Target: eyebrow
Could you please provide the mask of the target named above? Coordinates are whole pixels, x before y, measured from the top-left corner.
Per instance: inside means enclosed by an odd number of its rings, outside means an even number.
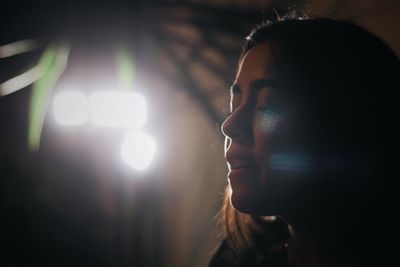
[[[278,81],[270,79],[271,78],[260,78],[250,83],[250,91],[257,91],[263,88],[268,87],[277,87],[279,83],[278,82]],[[234,83],[231,87],[230,89],[231,93],[241,93],[242,91],[238,83]]]

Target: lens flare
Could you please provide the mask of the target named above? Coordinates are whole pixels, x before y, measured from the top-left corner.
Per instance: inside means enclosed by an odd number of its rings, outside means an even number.
[[[271,156],[270,161],[270,165],[273,170],[289,172],[303,172],[310,171],[313,165],[310,157],[303,153],[296,153],[282,152],[280,153],[273,153]]]
[[[147,168],[151,162],[155,152],[156,146],[154,139],[141,131],[135,130],[128,133],[123,143],[121,151],[122,157],[125,163],[138,170],[143,170]]]
[[[57,122],[62,125],[69,126],[78,126],[83,124],[88,120],[87,98],[82,92],[76,91],[66,91],[58,93],[54,98],[53,101],[53,110],[54,116]]]
[[[140,128],[146,121],[146,103],[144,97],[138,93],[126,92],[117,92],[106,91],[102,92],[94,92],[89,98],[89,102],[90,118],[93,123],[99,126],[104,126],[120,128]]]
[[[256,115],[256,126],[265,133],[270,133],[274,131],[276,129],[280,119],[280,115],[272,109],[268,108],[264,109],[260,109],[256,110],[258,111]]]

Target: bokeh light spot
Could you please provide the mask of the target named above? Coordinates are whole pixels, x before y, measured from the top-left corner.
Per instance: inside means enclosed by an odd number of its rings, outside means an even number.
[[[147,168],[151,162],[155,152],[156,146],[154,139],[141,131],[135,130],[128,133],[123,143],[121,153],[122,151],[122,157],[125,163],[138,170],[143,170]]]
[[[140,128],[146,121],[146,103],[143,96],[137,93],[127,92],[117,92],[106,91],[102,92],[95,92],[90,96],[89,101],[90,118],[93,123],[99,126],[104,126],[122,128]]]
[[[86,96],[82,92],[76,91],[65,91],[59,93],[54,97],[53,102],[53,111],[56,121],[62,125],[69,126],[78,126],[83,124],[87,121],[88,117],[87,100]]]

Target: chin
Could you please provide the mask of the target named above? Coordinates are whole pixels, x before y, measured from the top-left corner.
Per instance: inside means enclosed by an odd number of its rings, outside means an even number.
[[[232,206],[239,212],[253,215],[266,216],[275,216],[274,212],[268,208],[268,203],[264,195],[259,190],[237,189],[232,189],[230,197],[230,201]]]

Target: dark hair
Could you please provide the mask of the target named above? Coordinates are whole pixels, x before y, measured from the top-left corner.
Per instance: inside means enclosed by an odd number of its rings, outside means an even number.
[[[329,149],[338,146],[346,150],[346,153],[356,153],[365,155],[359,167],[368,165],[372,183],[379,188],[386,188],[379,192],[381,196],[393,189],[393,169],[396,149],[394,140],[398,135],[393,119],[397,113],[395,107],[394,91],[399,88],[400,66],[399,60],[392,50],[379,38],[354,23],[322,18],[312,18],[305,16],[290,16],[271,21],[265,22],[255,28],[246,39],[241,58],[253,47],[264,42],[269,43],[272,49],[280,80],[283,84],[286,96],[294,106],[305,108],[303,115],[315,114],[302,121],[310,131],[325,129],[333,132],[330,143],[320,138],[315,141],[315,147],[319,149]],[[247,256],[262,246],[269,248],[270,255],[265,257],[271,266],[279,266],[284,263],[284,245],[289,236],[285,222],[279,218],[268,221],[260,219],[260,217],[238,212],[231,205],[229,199],[229,188],[227,188],[223,210],[222,223],[225,229],[226,241],[236,258],[236,262],[243,262]],[[353,172],[348,176],[357,179]],[[334,114],[331,112],[339,102]],[[381,174],[385,179],[376,179]],[[348,120],[347,116],[355,116]],[[376,212],[385,213],[381,210]]]

